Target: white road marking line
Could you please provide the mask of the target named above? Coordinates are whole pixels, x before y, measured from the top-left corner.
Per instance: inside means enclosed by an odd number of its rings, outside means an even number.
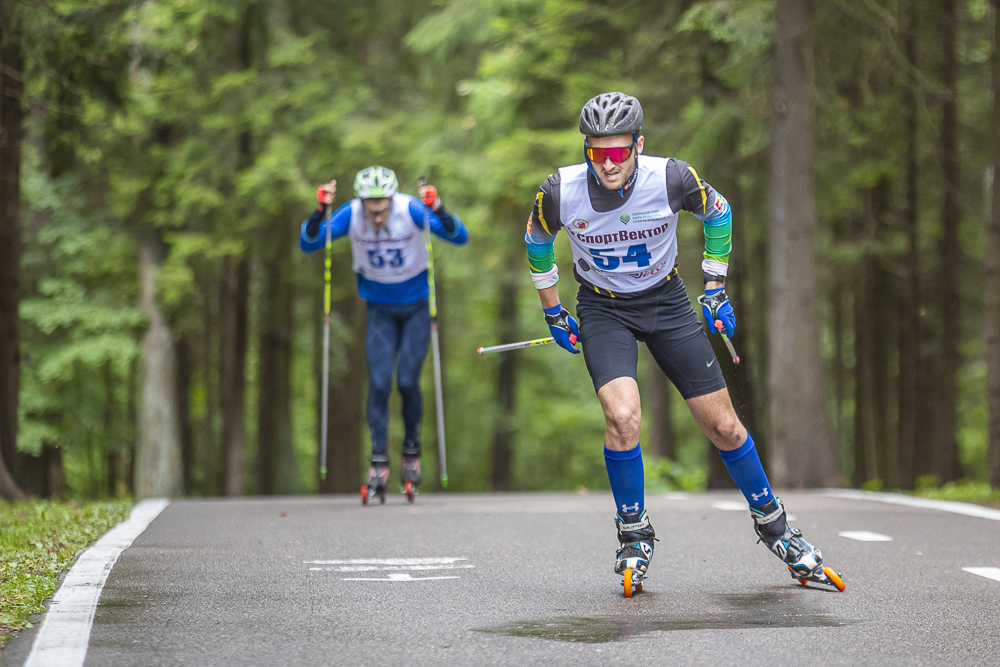
[[[994,567],[965,567],[961,570],[996,581],[1000,581],[1000,568]]]
[[[320,567],[309,568],[311,572],[315,570],[322,571],[357,572],[382,571],[396,571],[400,570],[415,571],[445,570],[464,569],[474,569],[475,566],[470,564],[451,564],[449,565],[425,565],[403,566],[364,566],[366,565],[354,566]]]
[[[432,580],[455,579],[461,578],[457,576],[447,576],[425,577],[414,578],[407,573],[390,573],[387,578],[383,579],[377,578],[344,578],[343,581],[393,581],[397,582],[408,581],[421,581]]]
[[[850,489],[827,489],[822,494],[831,497],[858,500],[867,500],[926,509],[932,509],[992,520],[1000,521],[1000,510],[969,503],[913,497],[907,495],[879,492],[873,492]]]
[[[893,538],[889,536],[868,531],[841,531],[837,535],[850,539],[863,542],[889,542],[893,541]]]
[[[747,505],[738,501],[733,501],[724,500],[720,501],[716,501],[711,504],[713,508],[725,511],[748,511],[749,509]]]
[[[101,592],[108,576],[119,557],[161,512],[169,503],[169,499],[148,499],[139,503],[132,509],[129,519],[117,525],[91,546],[82,552],[54,596],[25,663],[25,667],[82,667],[86,657],[93,622]]]
[[[451,564],[460,561],[465,561],[469,558],[461,557],[427,557],[425,558],[370,558],[348,559],[318,560],[307,560],[302,562],[305,564],[328,565],[392,565],[397,566],[420,565],[430,565]]]

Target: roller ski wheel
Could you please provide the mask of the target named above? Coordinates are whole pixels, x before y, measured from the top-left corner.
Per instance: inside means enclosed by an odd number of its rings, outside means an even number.
[[[830,586],[842,592],[846,587],[840,575],[830,568],[823,566],[822,552],[805,540],[800,529],[788,527],[786,513],[780,500],[776,497],[763,507],[751,507],[751,515],[754,521],[755,532],[768,549],[783,561],[794,579],[804,586],[811,582]]]
[[[630,568],[626,568],[623,573],[623,589],[624,597],[629,598],[632,596],[633,592],[640,592],[643,590],[642,581],[642,575]]]
[[[401,467],[401,480],[403,483],[403,490],[409,503],[413,503],[414,499],[417,494],[417,486],[421,480],[420,442],[408,439],[404,441],[402,448]]]
[[[615,572],[623,576],[622,586],[625,597],[631,597],[634,591],[642,591],[642,583],[645,578],[653,552],[655,533],[647,517],[644,509],[632,513],[620,512],[616,514],[615,520],[620,546],[616,554]]]
[[[369,471],[369,477],[367,483],[361,488],[362,504],[367,505],[377,497],[380,504],[385,504],[386,500],[386,487],[389,475],[389,468],[387,464],[375,461]]]
[[[806,586],[811,582],[829,586],[840,592],[844,592],[847,588],[841,576],[830,567],[824,567],[822,571],[805,577],[797,573],[789,567],[793,579],[797,579],[802,586]]]

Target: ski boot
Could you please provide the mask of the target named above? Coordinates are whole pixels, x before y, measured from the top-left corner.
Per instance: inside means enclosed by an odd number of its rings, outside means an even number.
[[[386,500],[386,490],[389,474],[388,456],[384,455],[373,455],[367,483],[361,487],[361,497],[363,505],[367,505],[369,501],[378,496],[380,504],[384,504]]]
[[[645,509],[630,513],[617,512],[615,519],[620,546],[616,554],[615,572],[623,576],[623,591],[626,598],[631,597],[633,589],[642,592],[642,582],[645,577],[653,552],[653,543],[656,539],[654,530],[648,520]]]
[[[407,439],[403,444],[402,450],[401,471],[401,478],[403,485],[403,490],[409,503],[414,503],[414,496],[418,493],[416,488],[419,484],[421,480],[421,468],[420,455],[421,451],[419,442]]]
[[[834,587],[839,591],[844,591],[846,587],[839,574],[830,568],[824,567],[821,551],[802,538],[800,529],[788,527],[785,510],[779,498],[775,497],[761,508],[750,507],[755,531],[759,538],[758,542],[762,542],[785,563],[793,579],[797,580],[804,586],[810,581]]]

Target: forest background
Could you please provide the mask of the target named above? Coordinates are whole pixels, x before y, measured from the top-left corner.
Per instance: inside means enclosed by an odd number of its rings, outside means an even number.
[[[540,183],[559,166],[583,161],[577,119],[581,104],[597,93],[620,89],[641,98],[647,153],[684,159],[730,200],[735,213],[729,292],[737,312],[738,367],[717,347],[738,411],[762,449],[776,487],[834,484],[906,489],[963,479],[1000,487],[1000,188],[991,187],[999,153],[997,0],[432,0],[0,0],[0,494],[72,497],[357,492],[366,463],[364,304],[357,298],[347,241],[334,245],[329,478],[318,479],[323,256],[298,251],[298,228],[314,206],[316,185],[336,177],[345,202],[356,170],[375,163],[394,168],[408,193],[425,174],[471,231],[468,247],[436,246],[451,490],[607,489],[602,456],[603,418],[582,360],[553,347],[479,357],[476,347],[547,335],[524,255],[524,226]],[[643,350],[640,361],[647,477],[652,488],[724,488],[729,478],[678,396]],[[701,223],[682,213],[679,265],[692,298],[700,293]],[[426,370],[424,444],[425,488],[437,487],[432,375]],[[394,397],[390,444],[395,462],[403,438]],[[575,284],[563,268],[562,299],[574,311]],[[572,261],[563,239],[556,256],[564,268]]]

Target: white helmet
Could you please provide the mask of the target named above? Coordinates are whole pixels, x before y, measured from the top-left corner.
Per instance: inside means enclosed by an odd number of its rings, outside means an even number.
[[[384,198],[391,197],[398,192],[399,187],[397,177],[393,170],[379,166],[374,166],[361,170],[356,176],[354,183],[354,191],[356,196],[361,199],[378,198]]]

